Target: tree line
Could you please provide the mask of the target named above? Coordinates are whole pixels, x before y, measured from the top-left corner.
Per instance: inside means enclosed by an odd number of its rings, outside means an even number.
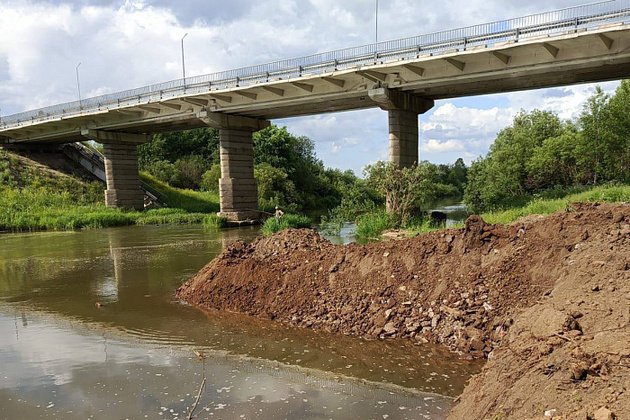
[[[622,81],[614,95],[608,95],[599,88],[586,102],[580,115],[575,121],[563,121],[553,112],[536,110],[518,113],[511,126],[500,131],[488,154],[471,164],[464,199],[469,211],[480,212],[518,206],[538,195],[551,197],[564,194],[568,189],[614,182],[630,184],[630,81]]]

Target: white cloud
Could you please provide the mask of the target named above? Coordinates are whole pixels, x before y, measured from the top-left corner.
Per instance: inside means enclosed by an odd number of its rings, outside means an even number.
[[[56,1],[0,0],[0,107],[5,114],[76,99],[75,65],[80,61],[81,88],[86,97],[181,77],[180,39],[185,32],[189,34],[185,41],[187,72],[189,76],[372,42],[374,38],[374,3],[370,0],[264,0],[232,0],[228,3],[215,0],[189,0],[183,3],[160,0]],[[499,130],[507,125],[520,109],[542,108],[557,111],[564,118],[574,118],[593,89],[591,85],[488,96],[483,107],[468,99],[465,106],[459,101],[440,101],[434,111],[420,117],[420,158],[443,162],[462,156],[469,160],[485,152]],[[574,0],[537,0],[526,2],[518,0],[455,0],[446,2],[407,0],[380,1],[379,36],[381,40],[410,36],[575,5]],[[316,143],[317,152],[327,165],[359,171],[366,163],[387,158],[387,119],[385,111],[369,110],[282,120],[294,134],[310,136]],[[604,84],[606,90],[615,88],[615,82]]]

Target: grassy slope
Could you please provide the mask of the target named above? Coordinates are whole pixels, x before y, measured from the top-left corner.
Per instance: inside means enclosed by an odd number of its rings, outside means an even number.
[[[223,222],[213,214],[218,208],[218,197],[212,194],[178,190],[143,175],[143,180],[151,185],[171,207],[140,212],[106,208],[103,202],[103,186],[97,182],[89,183],[30,164],[26,159],[18,158],[13,154],[0,150],[0,231],[65,230],[84,228],[96,228],[137,224],[183,224],[204,223],[209,226],[220,226]]]

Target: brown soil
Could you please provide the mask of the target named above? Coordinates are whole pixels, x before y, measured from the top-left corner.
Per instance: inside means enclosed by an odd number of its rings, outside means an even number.
[[[345,334],[385,338],[395,337],[440,343],[464,355],[489,359],[482,373],[473,379],[451,414],[451,418],[542,418],[546,413],[573,419],[590,417],[605,406],[619,418],[630,418],[630,229],[630,205],[575,205],[571,210],[546,217],[530,217],[508,226],[488,225],[478,217],[470,217],[464,229],[432,233],[412,239],[365,245],[336,246],[309,230],[291,230],[247,244],[237,242],[178,289],[178,296],[187,302],[207,308],[239,312],[291,324]]]

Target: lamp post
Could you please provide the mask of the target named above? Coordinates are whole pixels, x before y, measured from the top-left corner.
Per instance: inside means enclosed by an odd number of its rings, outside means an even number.
[[[77,85],[78,95],[80,110],[82,110],[82,104],[80,86],[79,72],[79,68],[81,64],[81,62],[79,62],[75,68]]]
[[[184,40],[188,34],[189,33],[185,33],[181,39],[181,45],[182,65],[182,69],[183,79],[184,89],[186,85],[186,78],[185,65],[184,46]]]
[[[375,0],[375,43],[378,43],[378,19],[379,5],[379,1],[377,0]]]

